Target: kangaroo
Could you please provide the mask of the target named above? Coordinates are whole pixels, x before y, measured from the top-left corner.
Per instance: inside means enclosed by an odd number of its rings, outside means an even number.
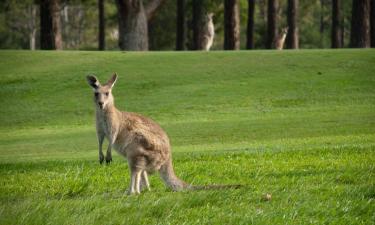
[[[172,163],[171,147],[168,136],[165,132],[157,123],[150,119],[136,113],[119,111],[114,104],[114,98],[112,94],[112,89],[117,79],[116,73],[102,86],[98,79],[92,75],[87,76],[87,82],[93,88],[96,113],[96,128],[99,147],[99,161],[101,165],[105,159],[106,163],[110,163],[112,159],[111,151],[112,147],[121,155],[127,158],[130,171],[130,185],[128,190],[128,194],[139,194],[144,187],[150,190],[150,185],[148,179],[148,174],[158,171],[165,184],[174,191],[179,191],[185,189],[192,189],[196,190],[205,189],[238,188],[240,185],[222,185],[200,186],[193,186],[186,183],[175,175]],[[102,149],[104,138],[108,139],[109,143],[105,158]]]
[[[213,43],[213,41],[215,34],[213,19],[213,13],[208,13],[205,17],[202,26],[202,45],[204,50],[209,51]]]
[[[288,27],[282,29],[281,34],[280,34],[276,37],[275,44],[275,48],[278,50],[282,50],[284,45],[285,40],[288,32]]]

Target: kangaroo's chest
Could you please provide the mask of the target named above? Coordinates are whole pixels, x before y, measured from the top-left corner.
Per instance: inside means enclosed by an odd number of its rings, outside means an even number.
[[[98,130],[99,128],[101,132],[103,132],[108,139],[112,139],[116,137],[113,136],[116,132],[115,122],[110,118],[104,117],[98,117],[97,120],[98,126]]]

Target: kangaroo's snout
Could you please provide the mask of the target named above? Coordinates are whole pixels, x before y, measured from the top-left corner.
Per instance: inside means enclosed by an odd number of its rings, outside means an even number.
[[[102,108],[103,108],[103,104],[105,103],[102,102],[98,102],[99,107]]]

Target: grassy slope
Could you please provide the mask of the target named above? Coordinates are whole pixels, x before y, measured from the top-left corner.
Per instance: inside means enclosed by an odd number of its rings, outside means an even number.
[[[375,50],[303,51],[275,51],[190,53],[52,52],[0,51],[0,202],[0,223],[66,223],[99,224],[138,223],[226,223],[247,224],[253,222],[282,223],[370,223],[375,221],[374,185],[375,137]],[[117,156],[114,164],[108,167],[96,165],[97,150],[93,120],[94,109],[91,100],[91,91],[83,77],[89,73],[97,74],[100,79],[107,79],[114,70],[120,75],[114,91],[117,108],[135,111],[151,117],[162,124],[170,136],[172,142],[177,173],[185,180],[198,184],[221,183],[243,183],[247,187],[237,190],[167,193],[157,176],[152,177],[153,191],[136,197],[123,196],[123,192],[128,184],[127,165]],[[269,202],[261,201],[261,194],[271,192],[274,198]]]

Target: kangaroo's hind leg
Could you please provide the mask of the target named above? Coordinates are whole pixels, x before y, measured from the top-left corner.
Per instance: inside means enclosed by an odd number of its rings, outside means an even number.
[[[134,194],[139,194],[140,192],[140,183],[142,170],[138,169],[131,169],[131,175],[130,184],[128,192],[129,195]]]
[[[142,173],[144,170],[146,161],[144,157],[140,156],[136,157],[133,157],[129,159],[129,166],[131,174],[130,185],[128,193],[131,194],[139,194],[140,192],[141,181],[142,177]]]
[[[150,188],[149,180],[148,179],[148,175],[146,170],[143,170],[141,174],[141,192],[143,189],[147,189],[148,191],[152,190]]]

